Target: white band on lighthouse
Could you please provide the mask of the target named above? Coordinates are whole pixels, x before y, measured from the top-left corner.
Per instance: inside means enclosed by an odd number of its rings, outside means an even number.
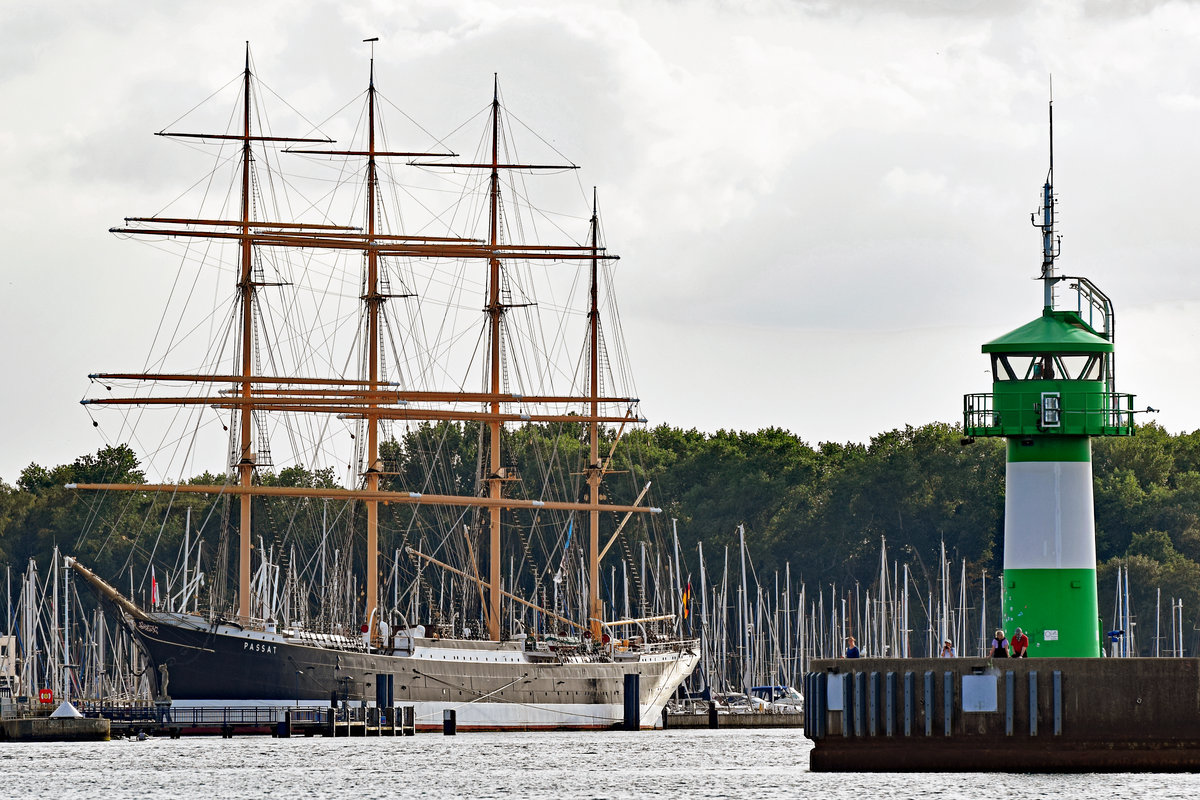
[[[1040,461],[1010,462],[1006,466],[1006,483],[1004,569],[1095,569],[1096,565],[1091,461],[1078,462]]]

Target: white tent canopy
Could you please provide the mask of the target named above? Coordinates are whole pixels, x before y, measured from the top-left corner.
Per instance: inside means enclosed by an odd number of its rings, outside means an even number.
[[[69,702],[64,702],[49,716],[52,718],[82,718],[85,716],[80,712]]]

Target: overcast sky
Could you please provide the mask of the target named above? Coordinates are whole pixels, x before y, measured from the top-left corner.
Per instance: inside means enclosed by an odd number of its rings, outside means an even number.
[[[1200,428],[1198,229],[1193,194],[1200,181],[1195,141],[1200,125],[1200,5],[1182,2],[714,2],[500,2],[496,1],[99,3],[61,2],[0,4],[0,186],[4,198],[0,279],[0,477],[12,484],[26,464],[63,464],[106,443],[77,402],[88,389],[87,373],[140,367],[147,343],[129,340],[129,317],[160,303],[163,286],[137,279],[155,251],[107,233],[126,216],[154,212],[193,180],[173,159],[179,152],[153,135],[238,74],[246,39],[262,80],[310,119],[322,119],[361,91],[367,54],[361,39],[378,35],[377,71],[389,97],[432,130],[449,130],[487,102],[492,72],[499,72],[508,104],[584,170],[583,182],[601,187],[609,246],[620,255],[620,296],[638,390],[650,421],[705,430],[784,427],[810,441],[860,441],[902,425],[960,421],[963,393],[991,390],[981,344],[1036,317],[1041,307],[1039,237],[1029,223],[1047,168],[1046,100],[1053,73],[1063,272],[1088,276],[1115,300],[1120,389],[1163,411],[1154,417],[1171,432]]]

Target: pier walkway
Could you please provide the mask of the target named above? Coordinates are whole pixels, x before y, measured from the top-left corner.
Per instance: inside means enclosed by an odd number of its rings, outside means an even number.
[[[112,736],[134,736],[141,734],[171,737],[207,735],[231,738],[236,735],[269,735],[274,737],[307,736],[384,736],[413,735],[415,731],[415,715],[413,706],[398,706],[391,708],[359,707],[269,706],[232,706],[174,707],[163,704],[136,706],[79,703],[78,708],[86,717],[109,719]]]

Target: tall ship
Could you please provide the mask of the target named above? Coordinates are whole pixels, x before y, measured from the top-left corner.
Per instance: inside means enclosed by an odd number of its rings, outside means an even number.
[[[616,258],[604,246],[595,192],[576,185],[584,213],[571,216],[535,204],[532,185],[541,174],[576,174],[544,138],[536,160],[519,153],[497,79],[476,123],[475,152],[464,157],[433,136],[423,148],[394,147],[382,111],[392,107],[376,87],[374,50],[361,112],[344,147],[314,124],[297,134],[276,131],[247,48],[229,124],[217,134],[169,129],[158,134],[216,154],[212,173],[195,186],[205,202],[201,214],[130,217],[114,233],[181,250],[181,265],[158,329],[158,346],[139,372],[95,373],[83,403],[98,425],[119,417],[119,441],[138,441],[175,481],[74,483],[83,498],[154,497],[164,517],[155,537],[133,547],[150,574],[136,585],[133,554],[122,572],[101,575],[80,557],[69,562],[125,619],[143,649],[159,695],[178,705],[373,702],[414,706],[418,728],[440,728],[445,710],[455,710],[459,729],[604,729],[624,722],[628,688],[636,684],[640,726],[658,725],[663,707],[698,664],[699,644],[685,635],[677,598],[650,597],[649,578],[663,557],[647,544],[659,524],[626,447],[631,429],[643,422],[628,376],[610,281]],[[226,455],[223,471],[183,478],[204,453]],[[156,557],[171,540],[180,546],[172,567]],[[680,585],[678,563],[662,594]]]

